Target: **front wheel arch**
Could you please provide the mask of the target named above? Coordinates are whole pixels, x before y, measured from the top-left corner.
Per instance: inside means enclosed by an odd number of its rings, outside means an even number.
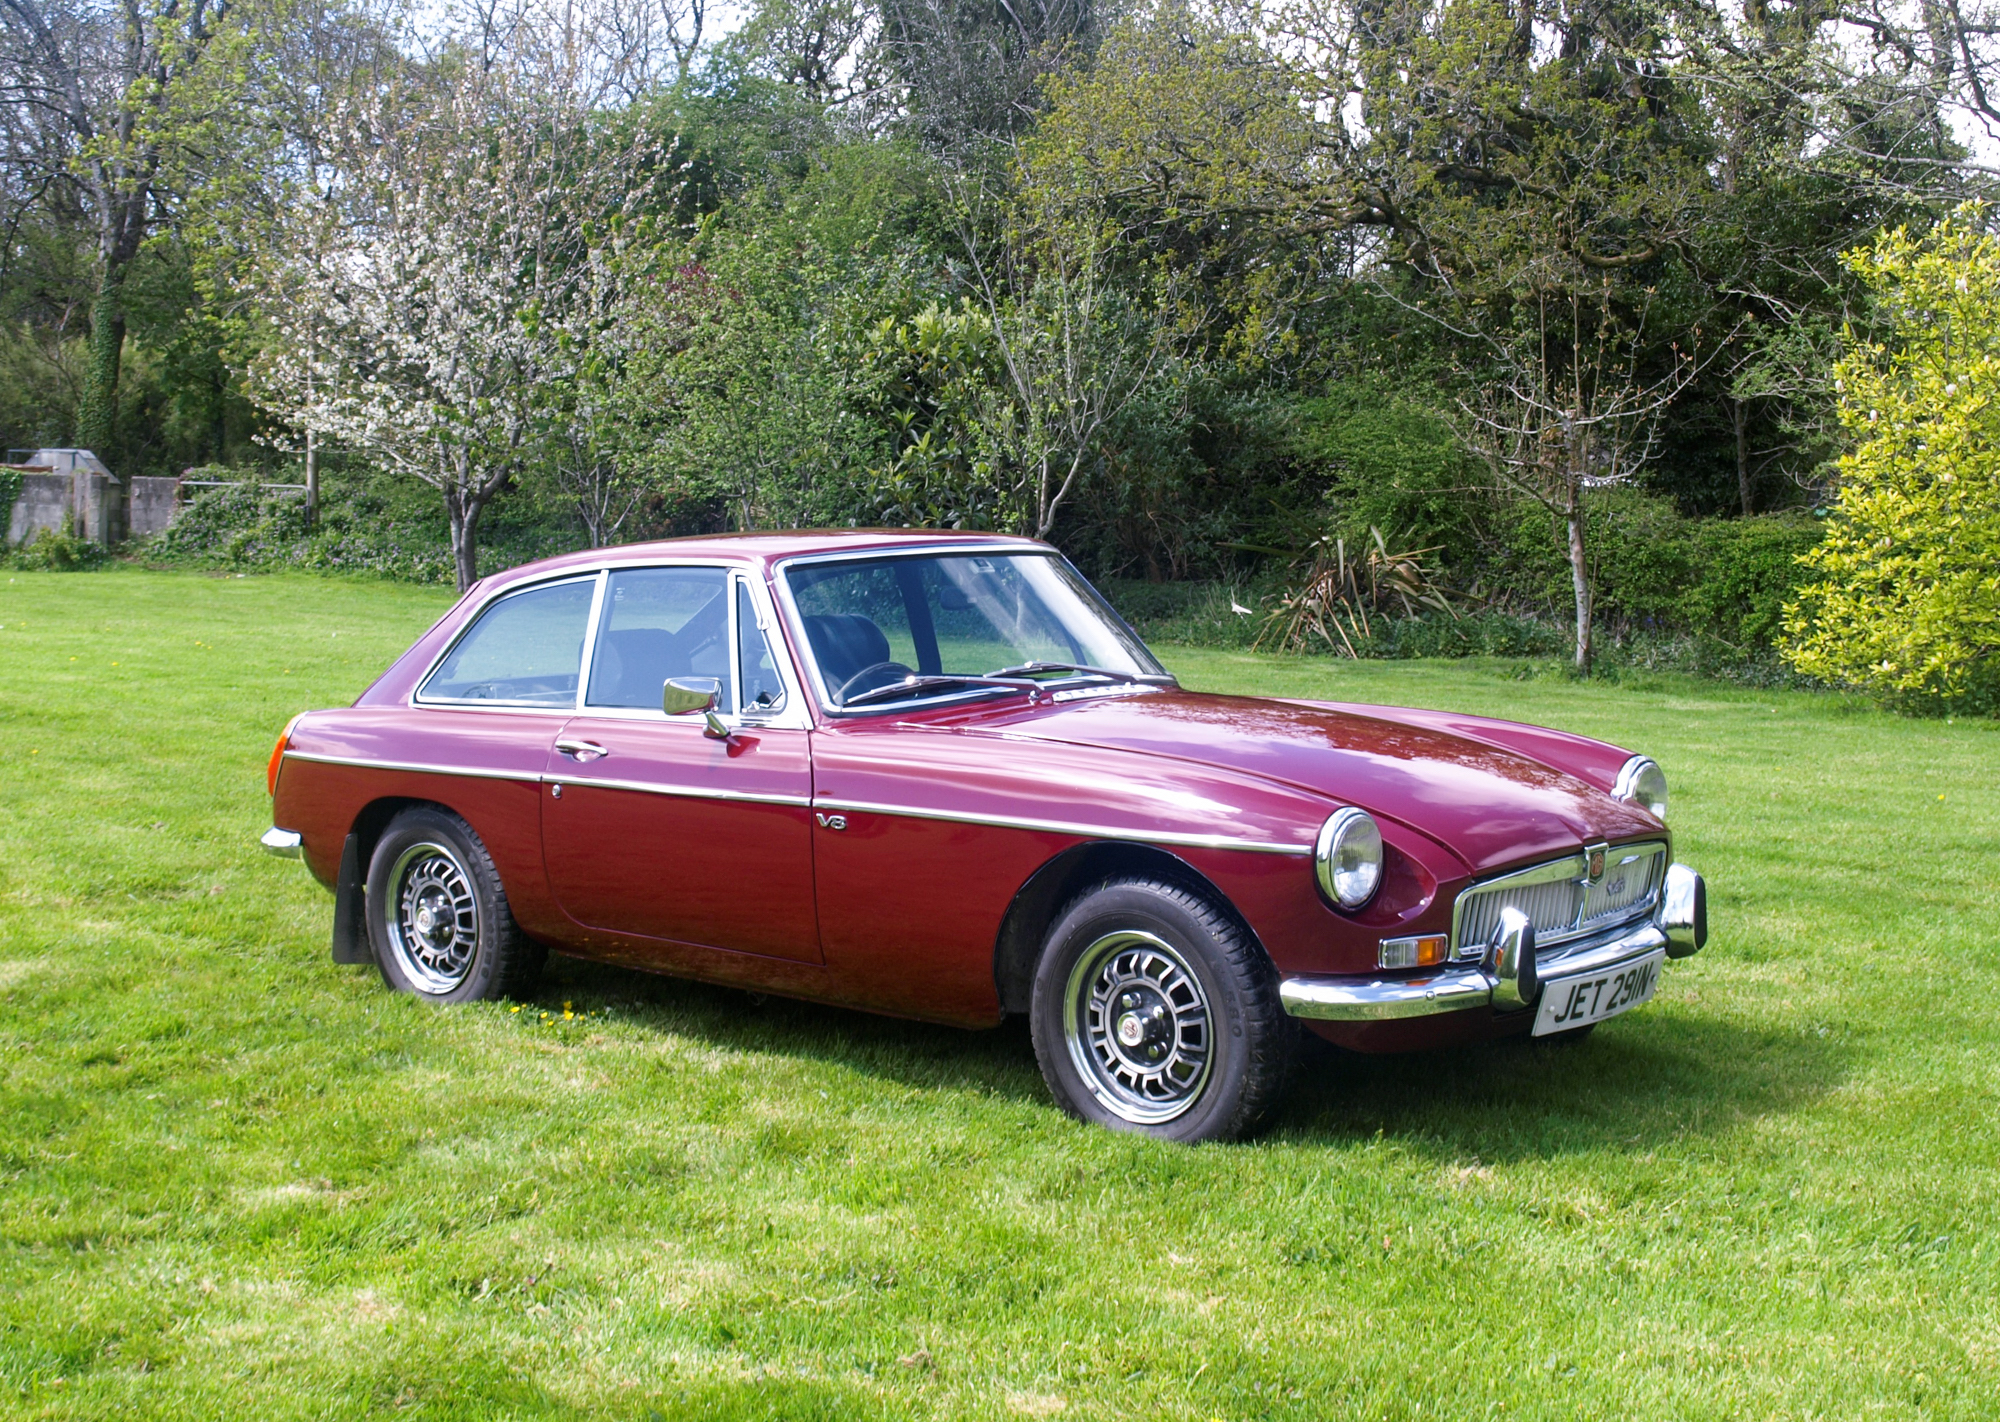
[[[1263,952],[1263,946],[1240,912],[1208,877],[1180,858],[1153,845],[1116,841],[1093,841],[1069,847],[1042,865],[1015,893],[996,937],[992,967],[1002,1012],[1016,1014],[1030,1010],[1034,977],[1045,938],[1060,913],[1086,888],[1121,877],[1153,878],[1183,886],[1231,917],[1240,931]]]

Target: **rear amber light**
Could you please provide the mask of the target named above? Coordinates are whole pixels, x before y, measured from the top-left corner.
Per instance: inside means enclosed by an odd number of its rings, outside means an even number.
[[[1382,969],[1402,969],[1433,966],[1443,963],[1447,957],[1449,941],[1447,935],[1425,935],[1381,940],[1379,945],[1378,964]]]
[[[274,797],[279,772],[283,757],[289,746],[291,733],[304,713],[299,713],[288,722],[275,745],[267,766],[267,794]]]

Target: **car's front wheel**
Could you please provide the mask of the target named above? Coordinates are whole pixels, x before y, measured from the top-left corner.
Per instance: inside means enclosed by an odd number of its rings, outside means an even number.
[[[1057,1104],[1083,1120],[1185,1142],[1236,1138],[1257,1127],[1280,1096],[1298,1043],[1297,1028],[1280,1006],[1275,972],[1261,950],[1235,920],[1186,887],[1149,879],[1119,879],[1094,887],[1070,903],[1046,937],[1031,995],[1031,1030],[1038,1061]]]
[[[390,986],[444,1004],[521,994],[532,986],[545,958],[544,950],[521,933],[512,916],[498,872],[479,837],[462,818],[438,807],[415,807],[399,813],[379,838],[371,859],[365,901],[370,940],[383,977]]]

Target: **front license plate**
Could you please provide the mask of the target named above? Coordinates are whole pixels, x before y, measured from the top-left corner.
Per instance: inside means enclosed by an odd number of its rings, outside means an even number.
[[[1545,984],[1533,1032],[1537,1036],[1574,1029],[1610,1018],[1648,1002],[1655,992],[1664,958],[1663,950],[1616,970],[1602,974],[1555,979]]]

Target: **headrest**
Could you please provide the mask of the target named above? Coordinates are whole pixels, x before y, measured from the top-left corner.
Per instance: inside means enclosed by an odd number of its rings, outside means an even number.
[[[830,690],[835,690],[865,668],[890,660],[890,643],[882,630],[869,618],[855,614],[830,614],[803,617],[804,628],[822,675]]]

